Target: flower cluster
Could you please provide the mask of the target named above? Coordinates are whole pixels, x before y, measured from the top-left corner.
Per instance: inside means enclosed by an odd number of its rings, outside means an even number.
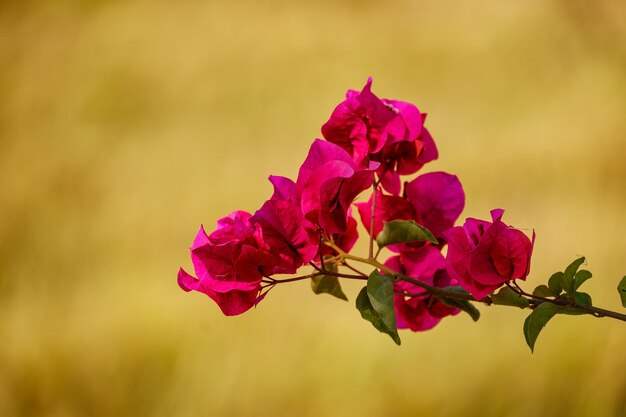
[[[200,291],[214,300],[226,315],[239,315],[259,303],[267,292],[264,290],[282,281],[274,277],[281,274],[294,274],[300,268],[308,264],[317,271],[302,278],[328,278],[333,285],[327,285],[322,292],[334,292],[339,284],[331,281],[341,277],[368,280],[368,276],[346,262],[361,259],[389,277],[396,328],[408,328],[414,331],[432,329],[443,317],[458,314],[460,306],[440,294],[453,293],[460,287],[479,301],[496,289],[514,279],[525,279],[528,274],[533,242],[522,232],[502,223],[502,210],[493,210],[492,222],[468,218],[463,226],[454,227],[465,205],[465,195],[458,177],[445,172],[429,172],[403,181],[404,176],[413,176],[426,164],[438,158],[437,146],[425,125],[426,116],[415,105],[397,100],[380,99],[371,92],[372,80],[369,79],[361,91],[348,90],[346,99],[337,106],[321,129],[324,139],[314,139],[295,181],[286,177],[269,176],[275,192],[254,214],[235,211],[217,222],[217,228],[209,234],[201,227],[190,250],[196,278],[180,269],[177,283],[186,291]],[[367,259],[348,255],[358,237],[354,206],[363,226],[370,236],[370,251],[373,240],[383,232],[389,223],[400,219],[407,227],[416,227],[427,237],[395,239],[389,245],[382,245],[375,257],[371,252]],[[383,246],[393,253],[383,264],[376,260]],[[351,269],[351,274],[338,273],[338,266]],[[356,199],[369,189],[370,195]],[[371,320],[375,326],[387,326]]]

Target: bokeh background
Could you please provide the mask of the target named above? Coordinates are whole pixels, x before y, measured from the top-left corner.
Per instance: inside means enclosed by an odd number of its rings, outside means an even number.
[[[371,74],[378,96],[412,101],[429,114],[427,124],[439,146],[440,159],[426,168],[458,174],[468,195],[464,216],[487,218],[490,209],[503,206],[507,223],[538,233],[529,290],[582,254],[596,277],[584,285],[599,306],[621,310],[615,285],[626,272],[626,25],[626,6],[622,0],[553,0],[460,2],[394,1],[101,1],[2,1],[0,13],[0,416],[527,416],[626,416],[626,324],[592,317],[557,317],[549,324],[531,356],[520,329],[527,312],[499,307],[485,308],[478,324],[462,314],[425,333],[402,332],[403,345],[399,348],[361,319],[353,304],[359,284],[346,283],[350,303],[312,294],[305,281],[278,288],[255,310],[229,319],[204,295],[183,293],[175,284],[178,266],[191,267],[187,250],[201,222],[212,228],[218,218],[235,209],[255,210],[270,194],[269,173],[294,177],[310,143],[348,88],[360,89]]]

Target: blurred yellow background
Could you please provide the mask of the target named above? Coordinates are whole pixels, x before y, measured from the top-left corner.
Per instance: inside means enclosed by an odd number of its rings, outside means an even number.
[[[532,356],[521,333],[526,311],[500,307],[482,308],[483,318],[475,324],[465,315],[447,319],[431,332],[415,334],[403,331],[401,348],[361,319],[353,305],[360,283],[345,284],[350,303],[312,294],[306,281],[276,288],[256,310],[229,319],[203,294],[182,292],[175,283],[178,267],[192,268],[187,250],[201,222],[211,229],[218,218],[235,209],[256,210],[270,194],[269,173],[294,177],[308,147],[348,88],[360,89],[371,74],[378,96],[410,101],[429,114],[427,124],[439,146],[440,159],[426,168],[458,174],[468,195],[464,216],[488,218],[490,208],[505,207],[505,222],[538,234],[528,290],[582,254],[596,277],[584,285],[598,306],[621,310],[615,287],[626,271],[626,7],[623,1],[552,0],[463,2],[389,1],[87,1],[3,1],[0,10],[0,416],[538,416],[626,416],[626,324],[606,318],[558,316],[546,327]]]

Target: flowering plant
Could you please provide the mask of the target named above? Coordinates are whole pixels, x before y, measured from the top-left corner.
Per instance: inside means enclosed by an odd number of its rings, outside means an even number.
[[[225,315],[239,315],[260,303],[271,289],[279,284],[309,279],[314,293],[326,293],[347,301],[339,279],[354,279],[367,282],[356,298],[356,306],[363,318],[400,345],[399,329],[422,331],[433,328],[444,318],[466,311],[475,322],[481,314],[474,304],[514,306],[533,310],[524,322],[524,334],[531,351],[542,328],[555,314],[587,314],[626,321],[626,315],[595,307],[589,295],[578,289],[592,274],[579,268],[585,261],[581,257],[529,294],[518,284],[529,276],[535,233],[531,236],[503,222],[503,209],[492,209],[490,221],[468,218],[462,226],[454,226],[465,205],[465,195],[458,177],[444,172],[431,172],[403,182],[403,176],[416,174],[425,164],[438,158],[437,146],[425,125],[426,114],[410,103],[379,98],[371,92],[371,77],[360,92],[349,90],[344,101],[337,106],[321,130],[325,140],[316,139],[312,144],[295,181],[285,177],[269,176],[275,192],[254,214],[236,210],[218,221],[216,229],[209,234],[201,227],[191,247],[191,256],[196,278],[180,268],[177,282],[183,290],[203,292],[215,301]],[[354,206],[369,236],[369,254],[364,258],[350,253],[358,237]],[[313,267],[313,273],[281,279],[277,275],[294,274],[304,266]],[[626,308],[626,280],[625,276],[618,285],[622,303]],[[367,190],[372,191],[367,201],[356,202],[357,197]],[[379,260],[383,248],[393,253],[384,261]],[[363,265],[374,269],[368,273],[362,271]]]

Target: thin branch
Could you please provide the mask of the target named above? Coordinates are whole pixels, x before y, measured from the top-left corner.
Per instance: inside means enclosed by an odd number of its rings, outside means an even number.
[[[388,274],[396,281],[403,281],[411,283],[426,290],[434,295],[458,299],[473,301],[480,301],[490,303],[491,301],[488,296],[481,300],[475,300],[470,294],[458,292],[432,286],[423,282],[403,274],[401,274],[382,264],[373,258],[367,259],[352,255],[347,253],[333,243],[331,242],[325,242],[323,243],[332,248],[340,254],[343,258],[352,260],[370,265]]]
[[[371,258],[367,259],[349,254],[339,248],[332,242],[324,242],[324,244],[334,249],[341,257],[370,265],[390,275],[393,279],[408,282],[422,288],[433,295],[470,301],[475,302],[482,302],[489,305],[493,303],[489,296],[485,297],[481,300],[477,300],[468,293],[462,293],[432,286],[408,276],[399,273]],[[532,309],[533,308],[545,302],[565,307],[577,309],[595,317],[607,317],[626,322],[626,314],[623,314],[596,307],[584,305],[574,302],[558,299],[551,299],[535,296],[524,291],[514,282],[512,286],[508,283],[505,284],[519,295],[527,299]]]
[[[597,307],[585,305],[560,299],[550,299],[529,294],[522,289],[514,281],[515,288],[507,283],[508,286],[519,295],[528,298],[530,303],[535,307],[546,302],[554,304],[559,306],[577,309],[585,312],[588,314],[598,318],[605,317],[609,317],[626,322],[626,314],[623,314]]]
[[[309,265],[313,267],[316,270],[320,272],[323,272],[323,269],[322,269],[315,264],[315,263],[311,261],[310,263],[309,261]]]
[[[414,298],[419,297],[430,296],[431,294],[427,291],[422,292],[418,293],[412,293],[401,290],[394,290],[394,293],[401,294],[407,297],[411,297]]]
[[[612,318],[626,322],[626,314],[622,314],[608,310],[596,307],[591,306],[581,305],[576,303],[573,307],[583,310],[594,316],[599,318],[604,317],[608,317]]]
[[[512,284],[506,281],[505,285],[518,294],[518,295],[530,298],[536,300],[540,300],[544,302],[549,302],[553,303],[558,304],[557,300],[550,299],[539,296],[537,296],[527,293],[519,286],[515,280],[512,281],[513,285]],[[566,301],[564,305],[568,305]]]
[[[321,232],[319,236],[318,251],[318,255],[320,260],[321,270],[322,271],[326,271],[326,268],[323,253],[323,240]]]
[[[369,259],[373,259],[374,257],[373,247],[374,237],[375,216],[377,195],[378,183],[374,177],[374,181],[372,186],[373,188],[372,203],[370,220],[369,235]]]
[[[342,278],[351,279],[366,280],[368,276],[360,275],[347,274],[331,271],[317,271],[310,274],[284,279],[277,279],[271,278],[270,282],[263,280],[262,282],[268,283],[272,285],[293,282],[304,280],[324,275],[337,277]]]
[[[367,277],[368,275],[360,271],[349,264],[344,260],[343,261],[342,265],[345,267],[362,276]]]
[[[362,280],[366,280],[369,278],[365,275],[355,275],[339,273],[328,271],[326,275],[349,279]]]
[[[274,284],[278,284],[292,282],[303,280],[311,278],[318,276],[324,275],[324,272],[315,272],[310,274],[299,276],[291,278],[278,280],[276,279],[273,280]]]

